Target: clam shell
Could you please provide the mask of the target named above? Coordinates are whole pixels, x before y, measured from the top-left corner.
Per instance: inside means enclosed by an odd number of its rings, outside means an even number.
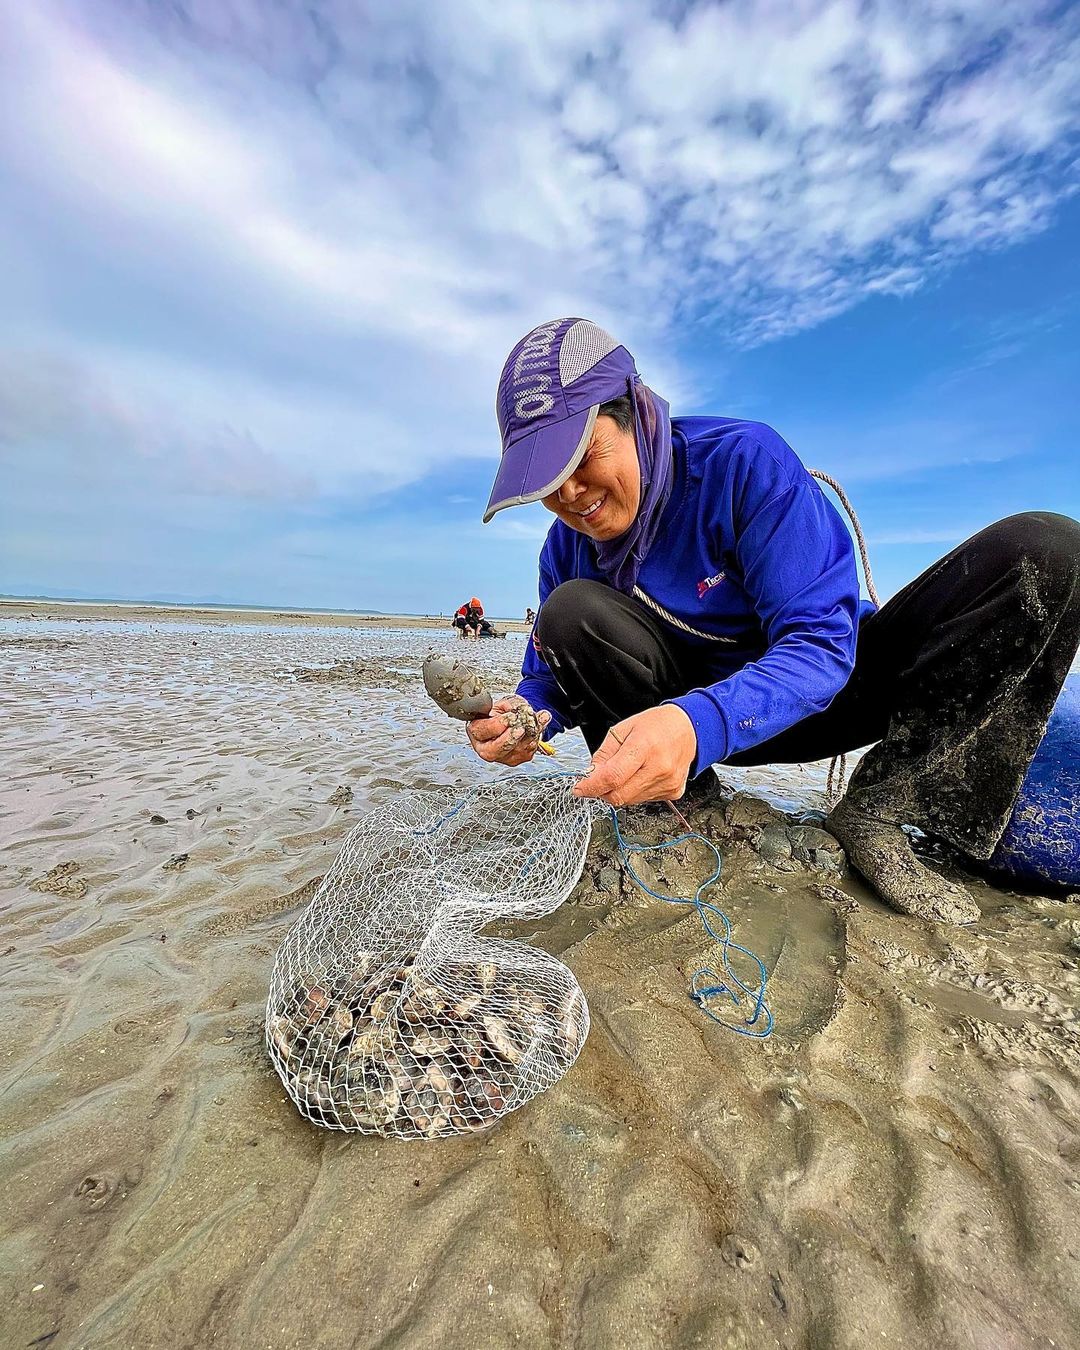
[[[490,1045],[501,1058],[514,1065],[521,1063],[522,1051],[514,1038],[506,1021],[502,1018],[492,1015],[483,1019],[484,1033]]]
[[[402,1100],[401,1109],[402,1120],[398,1123],[404,1131],[408,1131],[410,1127],[425,1134],[431,1123],[431,1115],[423,1108],[415,1091],[411,1091],[405,1094]]]
[[[426,1078],[427,1087],[434,1092],[438,1106],[442,1112],[449,1114],[454,1106],[455,1100],[449,1079],[437,1064],[433,1064],[429,1069]]]
[[[427,1082],[439,1095],[451,1094],[451,1087],[449,1079],[439,1064],[433,1063],[429,1068],[426,1075]]]
[[[576,1050],[580,1044],[584,1025],[584,1000],[579,990],[572,990],[563,1001],[558,1012],[559,1027],[569,1050]]]
[[[434,1057],[447,1054],[452,1048],[452,1042],[448,1036],[424,1030],[415,1035],[407,1045],[414,1055],[422,1057]]]
[[[492,698],[478,672],[465,663],[432,653],[423,662],[422,671],[425,688],[430,696],[447,715],[465,721],[491,712]]]
[[[302,1013],[309,1021],[317,1021],[331,1003],[330,994],[322,984],[312,984],[303,991]]]
[[[418,1006],[424,1009],[431,1015],[437,1016],[444,1012],[448,1005],[448,1001],[443,991],[436,986],[429,983],[420,984],[418,983],[413,986],[410,996],[411,1000]]]
[[[435,1137],[445,1131],[449,1125],[450,1121],[449,1113],[441,1108],[437,1108],[430,1117],[427,1128],[423,1130],[424,1135],[429,1138]]]
[[[535,990],[524,988],[519,991],[518,1001],[522,1011],[536,1017],[544,1016],[548,1010],[548,1005],[542,997]]]
[[[348,1094],[346,1109],[357,1117],[358,1121],[372,1128],[386,1130],[393,1124],[401,1105],[401,1094],[395,1083],[388,1082],[380,1086],[367,1086],[358,1090],[350,1087]]]
[[[402,1096],[412,1088],[412,1078],[395,1054],[388,1054],[385,1058],[382,1066],[389,1075],[399,1092]]]
[[[389,988],[377,995],[368,1008],[368,1017],[377,1022],[382,1022],[388,1017],[399,1000],[400,996],[399,992]]]
[[[299,1071],[294,1080],[294,1085],[307,1104],[312,1105],[321,1110],[333,1110],[334,1106],[332,1094],[328,1084],[324,1078],[314,1070],[308,1069]]]
[[[359,1059],[367,1059],[376,1056],[382,1048],[385,1042],[384,1030],[382,1026],[376,1025],[369,1025],[355,1033],[348,1047],[348,1054],[350,1058]]]
[[[282,1057],[287,1060],[293,1056],[297,1039],[297,1030],[293,1022],[286,1014],[272,1014],[267,1023],[267,1031],[271,1044]]]
[[[373,952],[357,951],[354,957],[354,962],[347,981],[352,988],[364,983],[374,966],[377,958]]]
[[[500,1112],[505,1109],[506,1097],[503,1089],[493,1079],[485,1078],[480,1080],[483,1105],[492,1112]]]
[[[454,1048],[457,1056],[467,1068],[475,1070],[482,1066],[485,1056],[485,1048],[476,1037],[463,1037],[457,1041]]]
[[[483,1000],[484,996],[483,992],[475,991],[465,995],[451,1006],[451,1010],[456,1017],[464,1019],[470,1016]]]

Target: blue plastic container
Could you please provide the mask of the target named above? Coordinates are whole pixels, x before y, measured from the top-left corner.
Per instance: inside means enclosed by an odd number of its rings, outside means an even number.
[[[1049,882],[1064,886],[1080,886],[1080,673],[1068,676],[1038,750],[1028,770],[1008,824],[988,865],[1030,883]]]

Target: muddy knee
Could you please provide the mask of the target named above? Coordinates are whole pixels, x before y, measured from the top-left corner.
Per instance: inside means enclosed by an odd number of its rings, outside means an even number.
[[[1007,548],[1024,574],[1044,601],[1075,599],[1080,604],[1080,522],[1064,515],[1048,512],[1026,512],[1009,517],[990,529],[998,531],[999,545]]]

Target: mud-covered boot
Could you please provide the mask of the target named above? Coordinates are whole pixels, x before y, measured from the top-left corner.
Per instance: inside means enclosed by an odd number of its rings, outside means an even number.
[[[908,837],[898,825],[876,818],[852,803],[845,796],[825,820],[825,828],[835,836],[844,847],[850,864],[888,905],[903,913],[942,923],[965,924],[977,922],[981,911],[964,888],[928,868],[915,857]]]

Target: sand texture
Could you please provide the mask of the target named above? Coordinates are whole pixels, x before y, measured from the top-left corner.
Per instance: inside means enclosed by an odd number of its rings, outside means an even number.
[[[182,622],[224,626],[245,625],[287,627],[299,626],[360,629],[417,628],[449,631],[452,615],[410,615],[329,613],[285,609],[274,611],[262,609],[203,607],[187,605],[147,605],[134,603],[119,605],[94,602],[33,599],[0,598],[0,618],[74,621],[87,622],[116,619],[120,615],[129,622]],[[521,620],[492,618],[497,631],[525,633],[532,627]]]
[[[716,956],[695,914],[638,892],[618,866],[608,824],[597,826],[582,881],[565,907],[518,933],[559,954],[573,970],[590,1004],[593,1029],[577,1064],[557,1086],[483,1135],[426,1144],[324,1132],[302,1121],[262,1050],[262,1013],[274,954],[360,813],[408,788],[481,782],[490,772],[465,749],[462,730],[421,697],[418,670],[426,649],[453,637],[386,629],[140,619],[0,620],[0,953],[2,960],[0,1346],[406,1350],[416,1347],[1060,1347],[1080,1347],[1080,904],[1068,897],[1022,896],[971,879],[983,920],[970,930],[942,929],[889,913],[846,873],[831,841],[743,792],[725,792],[691,816],[725,852],[721,902],[740,940],[766,960],[776,1031],[769,1042],[747,1041],[708,1021],[686,995],[689,975]],[[765,787],[788,808],[822,806],[818,770],[724,776],[730,788]],[[704,863],[694,847],[641,867],[660,886],[686,891]],[[471,646],[499,688],[511,688],[523,638]],[[669,813],[637,811],[625,823],[634,836],[654,840],[679,829]],[[580,741],[561,737],[558,767],[584,763]]]

